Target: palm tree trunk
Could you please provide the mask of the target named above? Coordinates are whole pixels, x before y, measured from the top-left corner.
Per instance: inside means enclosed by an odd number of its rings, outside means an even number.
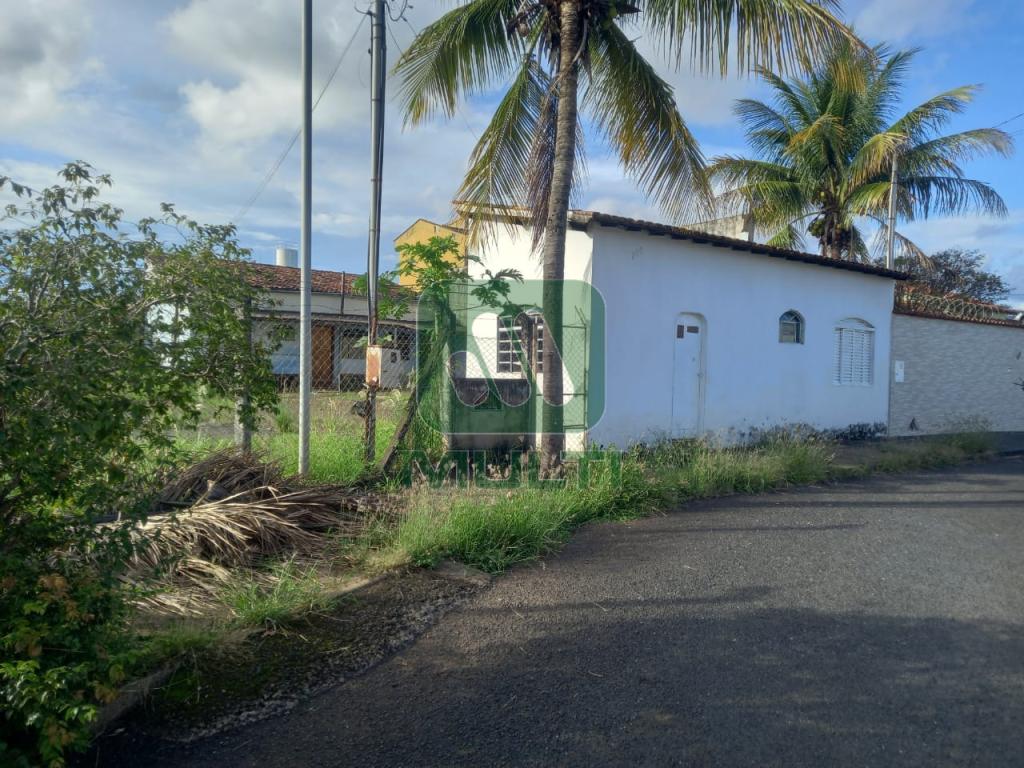
[[[561,356],[563,336],[563,285],[568,209],[574,167],[577,124],[578,68],[577,54],[580,35],[580,8],[577,0],[560,3],[560,46],[556,79],[557,105],[555,152],[544,237],[543,256],[543,288],[544,342],[542,436],[541,447],[542,459],[541,470],[544,477],[558,473],[564,446],[563,415],[563,372]]]

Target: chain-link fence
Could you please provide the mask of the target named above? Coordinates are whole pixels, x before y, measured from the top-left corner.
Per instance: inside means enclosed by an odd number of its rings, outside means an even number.
[[[454,295],[441,323],[428,306],[411,309],[399,320],[380,321],[377,340],[382,350],[375,436],[376,456],[383,457],[413,406],[419,410],[406,448],[505,450],[537,448],[551,411],[544,398],[545,378],[561,368],[561,407],[555,410],[554,431],[566,433],[565,449],[582,450],[587,431],[602,414],[604,393],[603,338],[603,303],[589,285],[565,281],[561,343],[554,346],[541,309],[543,284],[539,281],[518,282],[495,302],[481,301],[471,287]],[[345,313],[342,301],[337,312],[314,302],[311,339],[312,384],[309,478],[317,482],[343,483],[355,480],[365,468],[364,458],[366,342],[366,314]],[[299,408],[299,315],[278,308],[251,312],[254,340],[271,342],[273,372],[281,395],[275,412],[261,415],[251,435],[251,449],[281,463],[286,472],[297,471]],[[237,442],[233,403],[209,403],[210,414],[199,429],[205,449]]]
[[[364,468],[364,441],[366,403],[365,370],[367,327],[365,316],[319,311],[313,314],[311,325],[312,392],[310,414],[310,479],[317,482],[344,483],[354,481]],[[280,393],[276,411],[260,415],[251,435],[251,450],[280,463],[286,472],[297,472],[298,450],[300,345],[298,313],[276,310],[252,312],[253,337],[275,349],[271,356],[273,374]],[[383,455],[407,409],[416,369],[418,331],[415,321],[382,321],[378,327],[378,343],[383,349],[375,435],[377,456]],[[196,433],[182,437],[182,442],[195,441],[196,452],[219,449],[242,440],[234,422],[235,404],[213,401],[203,404],[203,419]]]

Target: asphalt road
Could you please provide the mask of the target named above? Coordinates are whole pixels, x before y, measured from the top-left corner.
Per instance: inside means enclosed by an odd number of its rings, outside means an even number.
[[[755,766],[1024,765],[1024,458],[951,470],[695,504],[677,513],[627,524],[596,524],[579,533],[559,555],[509,574],[450,613],[410,648],[354,681],[323,693],[284,716],[185,747],[169,745],[138,757],[138,765],[203,767],[494,765],[696,765]]]

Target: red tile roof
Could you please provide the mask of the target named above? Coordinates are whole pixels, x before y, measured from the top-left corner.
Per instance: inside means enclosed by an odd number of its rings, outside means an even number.
[[[249,280],[254,284],[267,290],[288,291],[300,291],[300,268],[257,263],[250,263]],[[345,293],[349,294],[358,293],[354,289],[354,284],[359,275],[350,273],[313,269],[312,274],[312,291],[317,293],[340,294]]]

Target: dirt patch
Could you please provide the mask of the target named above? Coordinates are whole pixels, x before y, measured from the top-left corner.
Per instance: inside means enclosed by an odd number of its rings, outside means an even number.
[[[452,607],[483,587],[481,583],[426,571],[409,571],[388,575],[338,599],[328,611],[312,614],[286,627],[271,631],[254,633],[239,643],[210,649],[182,662],[168,680],[138,709],[100,740],[104,752],[121,751],[116,741],[153,740],[185,743],[287,711],[301,700],[362,673],[403,648]]]

